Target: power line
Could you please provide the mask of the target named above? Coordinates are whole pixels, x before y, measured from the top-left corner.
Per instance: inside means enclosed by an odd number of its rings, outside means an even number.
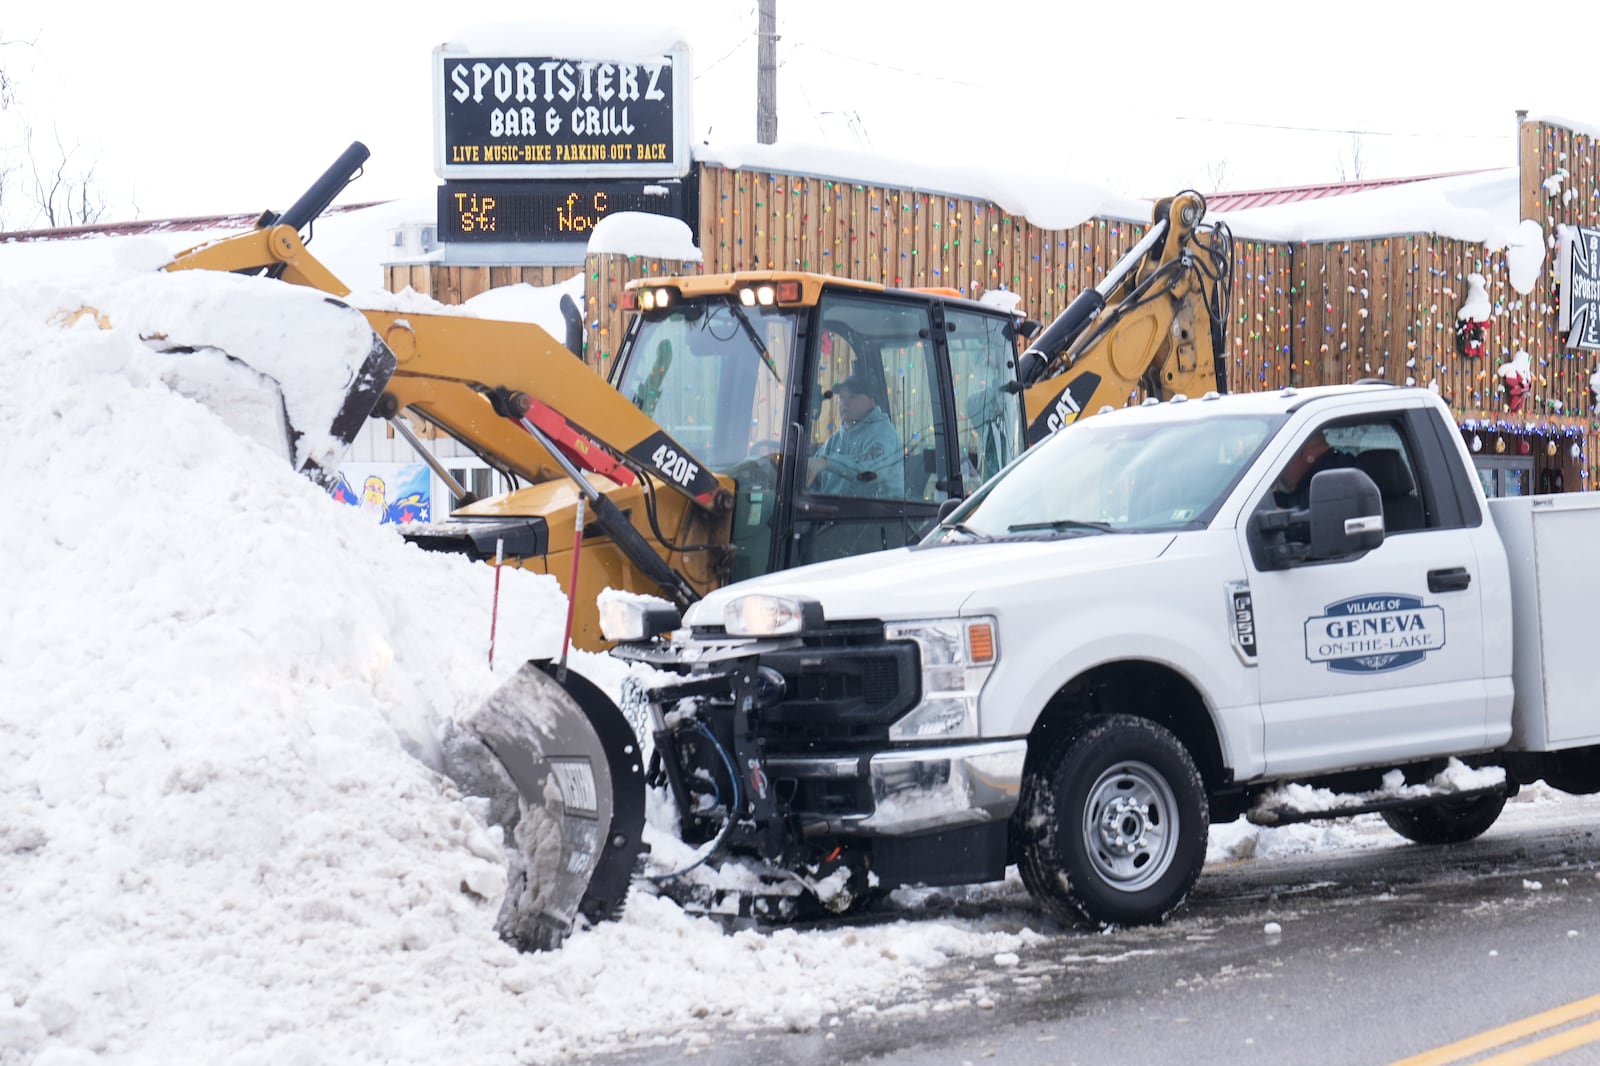
[[[751,40],[757,37],[757,33],[752,31],[736,43],[732,49],[720,58],[697,72],[694,76],[695,81],[737,53]]]
[[[921,71],[895,66],[835,51],[826,47],[802,41],[789,41],[791,46],[797,48],[808,48],[841,59],[898,73],[973,89],[985,89],[989,87],[965,81],[929,74]]]
[[[1176,121],[1199,122],[1256,128],[1303,132],[1327,133],[1366,136],[1402,137],[1456,139],[1481,139],[1502,141],[1511,139],[1510,135],[1474,134],[1459,134],[1427,132],[1367,130],[1295,126],[1187,116],[1175,116]]]

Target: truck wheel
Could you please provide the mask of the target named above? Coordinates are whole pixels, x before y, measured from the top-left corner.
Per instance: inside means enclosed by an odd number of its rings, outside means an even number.
[[[1506,802],[1505,793],[1494,793],[1474,797],[1442,800],[1425,806],[1392,809],[1380,812],[1384,821],[1392,830],[1411,841],[1421,844],[1448,844],[1469,841],[1481,835],[1495,823]]]
[[[1019,872],[1032,897],[1059,919],[1069,922],[1089,921],[1095,925],[1156,923],[1178,908],[1197,879],[1204,863],[1209,823],[1207,794],[1190,754],[1171,732],[1150,720],[1121,714],[1087,717],[1023,780],[1021,800],[1013,823],[1016,842],[1020,845]]]

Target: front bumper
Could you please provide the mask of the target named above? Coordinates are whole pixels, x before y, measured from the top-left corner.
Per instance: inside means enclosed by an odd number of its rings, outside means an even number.
[[[843,790],[865,778],[871,810],[830,815],[808,825],[810,831],[842,834],[901,836],[968,826],[1007,819],[1017,806],[1026,751],[1026,741],[1017,739],[938,747],[891,750],[858,757],[770,757],[767,762],[767,774],[775,781],[791,780],[804,785],[838,785]],[[809,822],[803,809],[794,812]]]

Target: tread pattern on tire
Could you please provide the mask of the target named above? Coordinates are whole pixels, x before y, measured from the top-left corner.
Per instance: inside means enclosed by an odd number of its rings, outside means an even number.
[[[1207,793],[1192,757],[1172,733],[1148,719],[1126,714],[1086,715],[1072,722],[1038,766],[1025,775],[1012,830],[1019,874],[1031,897],[1055,917],[1067,923],[1101,927],[1117,924],[1149,924],[1161,921],[1184,901],[1203,867],[1209,824]],[[1087,869],[1076,876],[1066,855],[1061,813],[1062,794],[1071,788],[1071,764],[1091,759],[1115,739],[1121,739],[1126,750],[1114,758],[1099,760],[1105,765],[1135,757],[1162,770],[1181,807],[1187,804],[1191,809],[1180,812],[1178,851],[1171,870],[1149,889],[1118,898],[1090,878]],[[1075,832],[1082,812],[1068,813],[1068,832]]]

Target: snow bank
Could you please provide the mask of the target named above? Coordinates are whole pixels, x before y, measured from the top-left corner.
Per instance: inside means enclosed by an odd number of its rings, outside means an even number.
[[[159,355],[115,316],[63,326],[60,313],[87,304],[137,317],[127,295],[140,292],[152,311],[194,304],[196,284],[231,293],[241,278],[195,274],[0,289],[0,415],[29,486],[15,484],[0,515],[5,595],[0,597],[0,808],[0,1063],[329,1063],[548,1063],[624,1042],[683,1040],[707,1023],[799,1025],[889,999],[915,998],[930,969],[948,957],[1022,950],[1024,936],[935,921],[864,931],[724,936],[719,926],[637,891],[623,922],[577,933],[559,953],[520,957],[493,935],[504,870],[498,841],[428,764],[439,722],[474,706],[527,655],[555,652],[565,608],[552,579],[508,569],[503,576],[495,673],[486,666],[493,575],[489,567],[420,552],[290,473],[280,457],[167,383],[202,378],[177,355]],[[234,321],[235,342],[287,357],[307,340],[266,317]],[[613,663],[579,653],[574,663],[614,689]]]

